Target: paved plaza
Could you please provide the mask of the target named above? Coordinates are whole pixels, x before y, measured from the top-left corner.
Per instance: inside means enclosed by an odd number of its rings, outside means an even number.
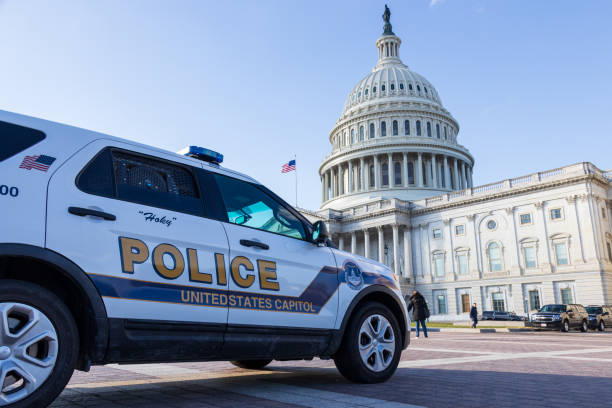
[[[612,406],[612,333],[560,333],[554,332],[524,333],[438,333],[431,333],[428,339],[415,339],[404,353],[396,374],[387,383],[370,385],[348,383],[338,372],[331,361],[274,362],[267,370],[253,371],[239,369],[226,362],[135,365],[93,367],[90,373],[76,372],[68,387],[52,406],[59,407],[359,407],[547,407],[557,406],[590,407]]]

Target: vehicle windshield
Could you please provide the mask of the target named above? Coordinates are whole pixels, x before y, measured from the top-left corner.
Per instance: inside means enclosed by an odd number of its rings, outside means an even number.
[[[601,314],[602,312],[602,308],[600,307],[586,307],[586,310],[588,314]]]
[[[538,312],[542,312],[562,313],[566,311],[566,305],[545,305]]]

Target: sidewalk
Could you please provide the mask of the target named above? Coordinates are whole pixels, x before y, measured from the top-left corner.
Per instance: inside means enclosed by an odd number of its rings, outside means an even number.
[[[462,333],[497,333],[520,332],[530,332],[534,330],[530,328],[478,328],[475,329],[471,328],[454,328],[446,327],[442,328],[432,327],[427,327],[428,332],[439,332]],[[410,331],[415,332],[416,330],[413,326]]]

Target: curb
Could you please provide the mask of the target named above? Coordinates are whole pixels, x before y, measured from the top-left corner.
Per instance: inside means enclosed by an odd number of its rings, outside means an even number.
[[[427,328],[427,331],[430,332],[467,333],[498,333],[521,332],[532,332],[534,329],[526,328],[483,328],[479,329],[463,328]],[[411,332],[415,332],[417,330],[415,328],[411,328]]]

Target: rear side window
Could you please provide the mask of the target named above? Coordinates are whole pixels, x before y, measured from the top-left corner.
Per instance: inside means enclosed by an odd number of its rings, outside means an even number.
[[[77,180],[77,186],[83,191],[88,193],[170,210],[201,216],[204,212],[197,185],[191,169],[183,166],[155,158],[108,148],[97,155],[83,170]]]
[[[1,162],[23,151],[41,141],[47,136],[41,131],[21,126],[6,122],[0,121],[0,162]]]

